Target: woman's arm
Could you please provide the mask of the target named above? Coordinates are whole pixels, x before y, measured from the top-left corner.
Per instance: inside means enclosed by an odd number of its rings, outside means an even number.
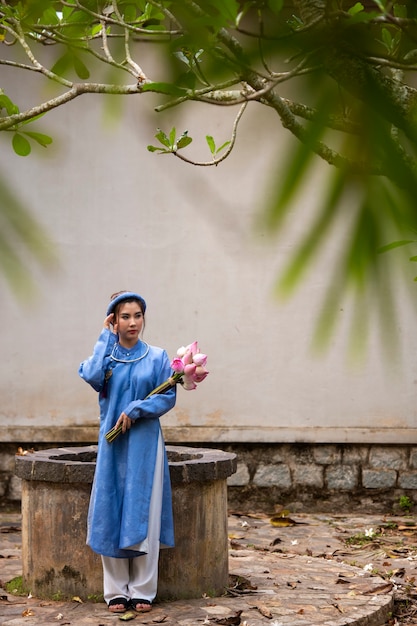
[[[79,376],[88,383],[97,391],[101,391],[104,383],[105,375],[110,355],[117,339],[117,335],[110,330],[110,326],[105,325],[95,345],[93,353],[90,357],[81,363],[79,369]],[[107,317],[105,321],[109,319]]]
[[[157,418],[163,415],[175,406],[176,398],[176,386],[174,385],[165,392],[151,395],[144,399],[132,401],[124,410],[125,415],[132,420],[136,420],[140,418]],[[165,350],[161,350],[160,356],[158,356],[159,365],[155,379],[154,384],[152,388],[154,389],[171,377],[172,371],[169,358]]]

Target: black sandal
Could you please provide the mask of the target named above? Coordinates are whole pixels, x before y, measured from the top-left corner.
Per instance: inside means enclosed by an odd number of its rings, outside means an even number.
[[[152,604],[149,600],[133,598],[129,601],[131,606],[136,612],[141,613],[148,612],[152,610]],[[146,605],[143,607],[138,609],[137,606],[140,605]]]
[[[114,613],[122,613],[126,612],[129,607],[129,602],[126,598],[122,597],[116,597],[109,601],[108,605],[109,611],[110,607],[117,605],[123,605],[123,609],[119,609],[110,611],[111,612]]]

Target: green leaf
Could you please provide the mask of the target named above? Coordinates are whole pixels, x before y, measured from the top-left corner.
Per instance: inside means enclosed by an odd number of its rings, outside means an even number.
[[[392,36],[390,32],[387,28],[383,28],[382,31],[382,39],[388,51],[391,51],[392,47]]]
[[[12,115],[17,114],[19,113],[19,109],[11,100],[8,96],[3,93],[2,94],[0,89],[0,110],[5,109],[8,115]]]
[[[155,138],[166,147],[169,148],[171,148],[171,144],[167,136],[161,129],[157,129],[158,132],[156,133]]]
[[[51,137],[42,133],[30,131],[25,131],[24,134],[28,136],[38,143],[39,144],[44,147],[46,147],[51,144],[53,140],[52,139]]]
[[[219,8],[219,4],[221,6],[222,10],[224,16],[233,23],[235,23],[239,10],[239,3],[235,0],[222,0],[222,3],[216,3],[216,8]]]
[[[67,50],[62,56],[58,58],[58,59],[52,67],[51,72],[59,76],[63,77],[68,74],[69,69],[73,66],[72,60],[72,56]]]
[[[415,243],[415,240],[399,240],[383,246],[377,249],[378,254],[381,254],[396,248],[407,245],[410,243]]]
[[[16,190],[10,187],[10,182],[0,175],[0,209],[2,226],[0,230],[0,272],[9,283],[12,292],[23,297],[27,305],[29,293],[36,291],[37,282],[31,275],[33,268],[33,261],[37,262],[45,269],[52,269],[57,267],[58,260],[56,250],[44,228],[37,222],[26,207],[22,205],[16,196]]]
[[[173,55],[180,61],[188,66],[190,66],[190,61],[189,57],[186,56],[182,50],[178,50],[180,51],[174,51]]]
[[[231,144],[231,141],[229,140],[225,142],[216,150],[216,154],[218,154],[220,152],[229,145]]]
[[[161,154],[172,154],[173,151],[170,149],[166,149],[150,145],[148,145],[147,148],[148,151],[153,152],[158,152]]]
[[[99,33],[101,33],[103,26],[102,28],[102,24],[95,24],[91,30],[91,36],[93,37],[97,35]]]
[[[212,154],[213,155],[214,155],[216,151],[216,147],[215,142],[212,136],[208,135],[207,134],[206,139],[207,143]]]
[[[415,48],[411,50],[404,56],[404,60],[410,63],[413,63],[417,61],[417,49]]]
[[[337,207],[346,187],[347,183],[345,175],[342,170],[337,170],[333,174],[327,193],[317,218],[310,227],[306,236],[293,254],[277,285],[277,290],[281,295],[286,296],[292,293],[299,284],[302,278],[311,266],[313,258],[319,253],[324,239],[337,216]]]
[[[348,13],[351,15],[355,15],[360,12],[364,11],[364,7],[362,3],[360,2],[358,2],[348,10]]]
[[[292,156],[287,157],[283,175],[275,180],[276,188],[272,203],[267,208],[266,220],[269,227],[273,230],[278,230],[282,222],[283,215],[291,201],[292,201],[298,190],[301,181],[310,167],[315,155],[313,149],[315,145],[321,138],[325,131],[327,106],[322,98],[316,106],[316,110],[320,112],[310,123],[307,127],[302,141],[295,145]]]
[[[403,18],[403,19],[407,18],[407,6],[403,4],[400,4],[394,3],[393,10],[394,16],[397,18]]]
[[[380,12],[374,11],[370,11],[360,10],[351,15],[349,24],[364,23],[368,23],[380,17]]]
[[[169,145],[172,146],[175,144],[176,133],[176,129],[177,128],[173,127],[170,132],[169,137]]]
[[[410,257],[409,261],[413,262],[417,262],[417,256],[414,256]]]
[[[123,16],[125,21],[129,23],[133,23],[136,20],[137,16],[136,8],[132,2],[124,7],[123,8]]]
[[[13,136],[12,143],[13,148],[16,154],[20,156],[25,156],[29,155],[31,151],[31,147],[29,141],[21,134],[16,132]]]
[[[83,80],[87,80],[90,76],[90,73],[87,67],[81,59],[80,57],[74,54],[73,57],[73,63],[75,71],[78,77]]]
[[[60,21],[56,11],[53,7],[49,7],[44,11],[42,19],[44,23],[52,25],[58,25]]]
[[[177,143],[177,149],[181,149],[186,147],[187,146],[192,142],[192,138],[187,135],[184,133],[180,138]]]

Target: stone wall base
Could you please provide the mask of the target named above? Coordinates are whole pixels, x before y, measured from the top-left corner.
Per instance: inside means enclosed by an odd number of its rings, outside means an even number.
[[[417,445],[343,444],[226,444],[208,443],[204,445],[199,442],[195,447],[207,447],[220,449],[237,454],[237,472],[228,479],[228,499],[229,509],[245,512],[254,511],[272,513],[282,508],[295,512],[311,512],[316,511],[338,513],[360,511],[368,513],[405,513],[405,506],[417,504]],[[39,450],[54,447],[74,446],[74,442],[48,443],[39,444],[24,444],[0,443],[0,503],[3,508],[19,506],[21,495],[20,480],[14,474],[14,458],[18,448]],[[170,442],[174,446],[182,442]]]

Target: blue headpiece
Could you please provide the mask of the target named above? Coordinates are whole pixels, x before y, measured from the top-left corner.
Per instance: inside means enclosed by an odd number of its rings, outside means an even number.
[[[143,309],[143,313],[145,313],[146,307],[146,303],[142,296],[134,292],[127,292],[122,293],[114,298],[109,304],[107,310],[107,316],[114,312],[116,305],[125,300],[135,299],[140,301]]]

